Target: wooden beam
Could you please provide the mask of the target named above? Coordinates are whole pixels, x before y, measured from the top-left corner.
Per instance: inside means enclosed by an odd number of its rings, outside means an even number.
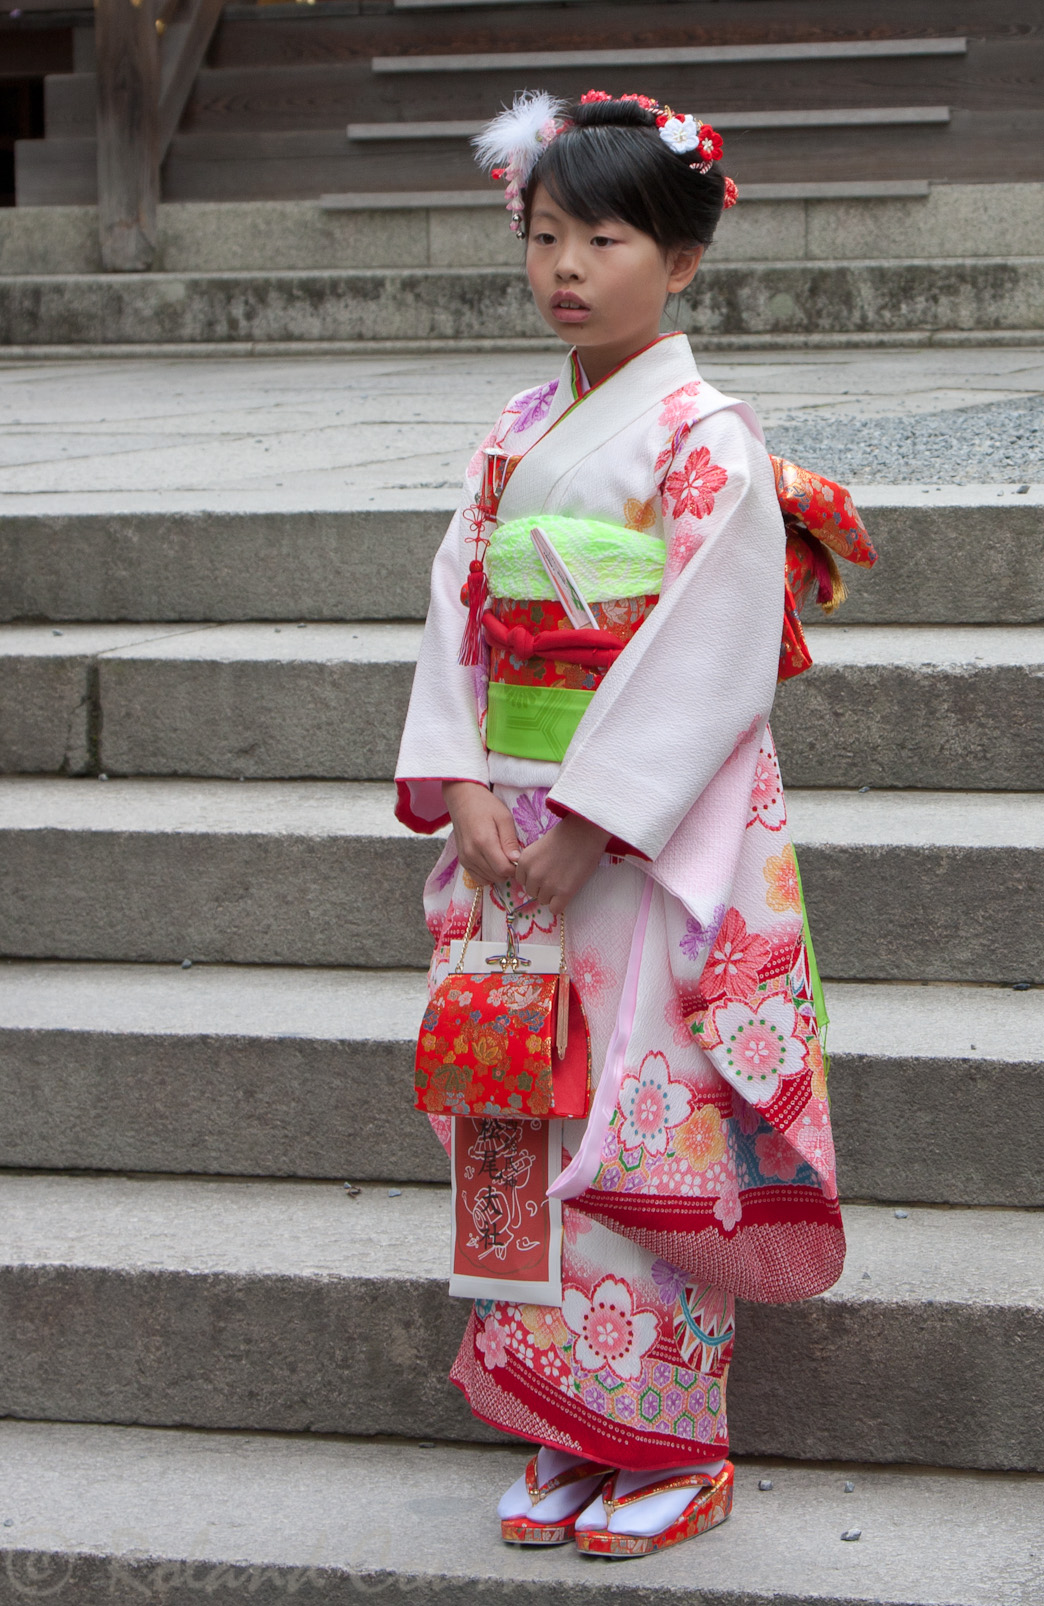
[[[167,153],[221,14],[224,0],[189,0],[174,12],[174,19],[164,23],[160,95],[158,124],[159,158],[161,162]],[[162,12],[159,21],[165,21]]]
[[[99,225],[102,262],[108,271],[145,271],[151,266],[155,252],[159,172],[158,118],[160,73],[158,40],[152,0],[96,0],[95,21],[98,90],[97,111],[97,146]]]

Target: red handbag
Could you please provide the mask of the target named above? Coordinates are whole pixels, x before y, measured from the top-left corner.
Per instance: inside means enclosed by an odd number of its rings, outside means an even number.
[[[584,1118],[589,1111],[591,1078],[590,1034],[582,1002],[568,975],[565,956],[565,924],[562,918],[560,948],[518,943],[509,916],[507,943],[471,943],[483,899],[478,889],[462,944],[451,944],[451,973],[434,989],[420,1026],[415,1063],[415,1107],[430,1114],[543,1120]],[[471,964],[464,965],[470,948]]]

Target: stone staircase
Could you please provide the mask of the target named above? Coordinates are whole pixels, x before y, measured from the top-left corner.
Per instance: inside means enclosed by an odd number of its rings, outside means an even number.
[[[315,0],[315,4],[228,4],[164,165],[154,273],[102,274],[98,247],[92,13],[80,0],[67,0],[64,54],[73,71],[42,71],[47,137],[17,140],[17,207],[0,209],[0,348],[9,354],[131,349],[371,348],[377,343],[502,345],[546,338],[521,274],[519,246],[506,228],[500,192],[474,166],[467,134],[522,87],[537,85],[571,97],[595,82],[625,93],[640,79],[675,106],[692,106],[720,126],[743,204],[724,219],[711,255],[678,308],[679,326],[699,335],[702,346],[748,344],[1039,343],[1044,325],[1044,28],[1020,0],[854,0],[841,9],[819,0],[784,7],[779,0],[518,0],[429,0]],[[0,48],[28,39],[63,0],[25,0],[27,14],[0,14]]]
[[[522,1555],[500,1546],[491,1507],[522,1455],[473,1418],[445,1379],[467,1309],[446,1296],[447,1169],[423,1119],[410,1113],[412,1047],[428,950],[418,895],[436,848],[394,825],[389,780],[423,612],[426,568],[445,519],[432,493],[405,510],[389,496],[344,511],[149,510],[0,513],[0,839],[4,867],[0,930],[0,1604],[44,1593],[79,1606],[316,1595],[340,1604],[370,1590],[396,1602],[604,1600],[607,1575],[573,1554]],[[744,1307],[729,1406],[740,1469],[736,1518],[701,1542],[612,1575],[612,1600],[767,1606],[768,1601],[1023,1606],[1044,1603],[1044,1047],[1044,582],[1040,537],[1044,490],[874,488],[859,499],[882,558],[834,623],[810,630],[815,670],[781,690],[774,721],[832,1015],[832,1090],[850,1249],[844,1277],[826,1296],[794,1307]]]

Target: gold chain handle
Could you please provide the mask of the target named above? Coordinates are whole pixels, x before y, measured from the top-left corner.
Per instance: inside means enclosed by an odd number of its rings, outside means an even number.
[[[560,1059],[566,1054],[568,1042],[570,987],[566,950],[566,921],[564,912],[559,918],[560,932],[560,967],[558,981],[556,1008],[556,1050]],[[484,888],[480,886],[476,890],[468,920],[458,963],[454,971],[455,976],[463,974],[465,957],[480,915]],[[505,910],[506,920],[510,926],[513,915]]]

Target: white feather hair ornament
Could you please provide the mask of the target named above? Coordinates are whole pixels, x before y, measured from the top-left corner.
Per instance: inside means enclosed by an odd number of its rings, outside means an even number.
[[[473,140],[478,164],[490,170],[495,179],[506,178],[505,203],[511,215],[511,230],[520,236],[522,228],[521,194],[540,155],[561,131],[565,103],[544,91],[526,92],[516,95],[511,108],[501,112]]]

